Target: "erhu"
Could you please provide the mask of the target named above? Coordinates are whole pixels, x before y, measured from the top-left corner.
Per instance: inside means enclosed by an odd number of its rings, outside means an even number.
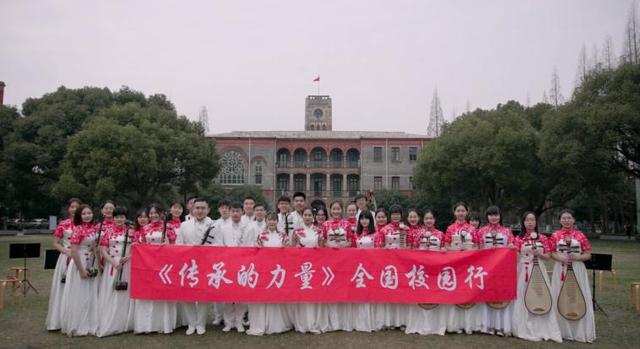
[[[114,286],[115,290],[120,291],[127,290],[128,288],[128,282],[126,281],[122,281],[122,277],[124,266],[124,265],[119,269],[118,274],[118,279]],[[129,238],[129,227],[127,226],[126,228],[124,240],[124,244],[122,252],[120,261],[123,261],[122,260],[126,255],[127,246]]]
[[[102,231],[103,223],[101,222],[99,226],[98,234],[97,236],[95,249],[90,267],[86,269],[87,275],[89,277],[96,277],[98,274],[98,269],[94,268],[95,263],[96,259],[96,254],[97,256]]]

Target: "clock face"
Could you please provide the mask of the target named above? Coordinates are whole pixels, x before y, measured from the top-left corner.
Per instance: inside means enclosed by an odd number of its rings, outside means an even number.
[[[317,118],[319,119],[320,118],[323,116],[323,111],[320,109],[316,109],[313,111],[313,115]]]

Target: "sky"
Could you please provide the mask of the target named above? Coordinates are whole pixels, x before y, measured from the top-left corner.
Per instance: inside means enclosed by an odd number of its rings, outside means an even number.
[[[123,85],[147,94],[163,93],[175,104],[178,113],[196,121],[202,105],[208,109],[210,134],[239,130],[304,130],[304,98],[319,91],[313,79],[320,75],[320,92],[333,98],[333,130],[396,131],[426,134],[432,97],[437,88],[446,119],[450,121],[469,107],[486,109],[511,100],[535,104],[550,87],[552,70],[557,67],[564,96],[569,97],[573,89],[581,47],[601,49],[608,34],[613,39],[615,56],[621,55],[623,34],[631,0],[441,1],[316,0],[226,1],[30,1],[0,0],[0,81],[5,81],[5,104],[21,106],[25,99],[55,91],[61,84],[69,88],[96,86],[117,90]]]

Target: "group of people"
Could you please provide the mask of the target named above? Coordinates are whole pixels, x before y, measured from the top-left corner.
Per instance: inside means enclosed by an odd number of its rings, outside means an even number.
[[[299,332],[322,333],[332,331],[375,331],[397,327],[409,334],[481,333],[517,337],[532,341],[547,340],[558,342],[565,340],[591,342],[595,341],[595,323],[587,274],[583,261],[590,259],[590,244],[585,235],[576,229],[574,213],[566,208],[559,215],[560,229],[548,238],[537,231],[537,216],[530,211],[521,216],[522,236],[516,237],[503,225],[501,212],[497,206],[487,207],[484,226],[479,216],[470,216],[466,203],[458,202],[453,206],[454,220],[443,233],[436,228],[434,211],[420,212],[395,205],[388,209],[369,209],[370,198],[361,194],[344,207],[340,200],[315,210],[307,205],[304,193],[295,193],[291,198],[284,196],[277,200],[277,213],[268,213],[265,206],[248,197],[242,203],[218,202],[219,219],[211,220],[209,203],[201,198],[188,199],[186,210],[180,202],[173,203],[167,214],[156,204],[136,212],[132,228],[126,224],[128,212],[108,201],[101,209],[102,220],[96,225],[92,208],[77,199],[71,199],[67,206],[69,218],[60,222],[54,233],[54,245],[60,255],[53,277],[46,325],[48,330],[58,330],[70,336],[93,335],[100,337],[126,332],[143,333],[172,333],[176,328],[186,326],[186,335],[205,334],[209,312],[213,313],[213,325],[223,324],[224,332],[234,330],[252,335],[274,334],[294,330]],[[130,253],[132,244],[159,244],[309,248],[403,248],[430,251],[459,251],[477,249],[516,248],[519,254],[517,270],[517,299],[497,307],[484,303],[451,305],[442,304],[426,307],[416,304],[374,303],[310,303],[262,304],[179,302],[136,300],[129,298]],[[560,315],[556,304],[569,269],[576,279],[587,306],[586,314],[578,319],[568,319]],[[532,275],[534,267],[539,267],[553,297],[553,306],[546,313],[535,313],[525,303],[525,294]],[[543,261],[550,259],[555,262],[550,283]]]

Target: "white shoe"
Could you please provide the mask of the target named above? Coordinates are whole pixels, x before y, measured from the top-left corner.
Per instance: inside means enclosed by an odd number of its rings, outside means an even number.
[[[242,333],[245,332],[245,329],[243,325],[242,324],[238,324],[236,327],[238,333]]]
[[[187,330],[186,331],[186,335],[189,336],[193,334],[196,330],[196,328],[190,325],[189,325]]]
[[[221,330],[224,332],[230,332],[232,328],[233,327],[229,325],[225,325],[225,327]]]
[[[201,326],[197,326],[196,329],[198,335],[202,335],[206,332],[205,327]]]
[[[212,322],[213,325],[217,325],[216,326],[221,324],[222,323],[222,319],[214,319]]]

